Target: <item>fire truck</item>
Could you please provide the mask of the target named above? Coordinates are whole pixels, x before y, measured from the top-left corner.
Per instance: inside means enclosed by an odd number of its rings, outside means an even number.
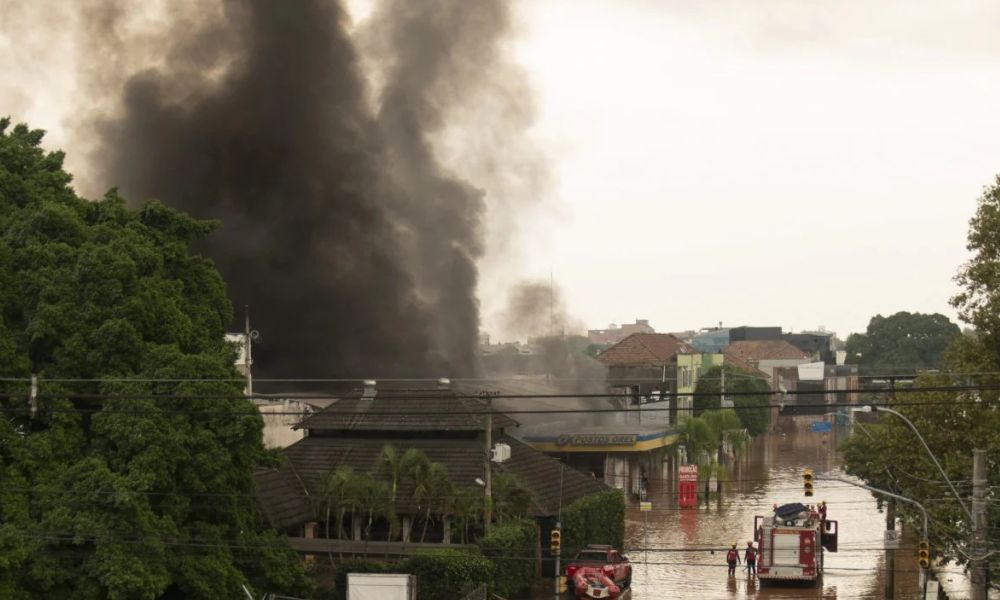
[[[831,552],[837,552],[837,521],[828,520],[813,507],[797,503],[775,506],[772,516],[756,516],[754,523],[754,539],[758,547],[757,573],[760,581],[792,581],[815,582],[822,575],[824,549]]]

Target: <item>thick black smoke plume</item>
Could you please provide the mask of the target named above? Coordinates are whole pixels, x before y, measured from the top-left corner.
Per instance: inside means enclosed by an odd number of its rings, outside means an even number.
[[[105,3],[86,14],[92,48],[102,46],[115,76],[99,73],[91,80],[113,88],[116,77],[124,81],[122,101],[99,119],[101,182],[119,185],[126,197],[137,200],[154,197],[198,216],[221,219],[223,226],[203,247],[219,266],[235,306],[249,305],[264,342],[255,352],[258,369],[268,376],[428,376],[473,374],[479,321],[476,260],[482,253],[483,196],[473,186],[442,170],[433,153],[432,139],[446,124],[449,101],[486,76],[508,23],[504,0],[388,0],[376,9],[364,35],[373,40],[384,86],[377,107],[372,110],[342,8],[333,0],[221,0],[174,4],[165,24],[137,41],[122,34],[129,12],[142,5]]]

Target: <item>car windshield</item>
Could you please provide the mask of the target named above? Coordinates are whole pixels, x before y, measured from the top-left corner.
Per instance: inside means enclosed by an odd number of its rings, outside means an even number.
[[[588,561],[599,562],[603,563],[607,561],[607,555],[605,552],[593,551],[583,551],[578,554],[577,559],[579,561]]]

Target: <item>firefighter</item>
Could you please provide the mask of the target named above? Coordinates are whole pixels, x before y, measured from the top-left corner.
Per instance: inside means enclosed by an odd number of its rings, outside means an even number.
[[[827,507],[825,501],[821,501],[819,508],[820,521],[825,523],[827,515]]]
[[[747,571],[749,575],[756,576],[756,562],[757,554],[752,541],[748,541],[744,556]]]
[[[733,543],[730,550],[728,551],[726,559],[728,564],[728,573],[729,577],[734,577],[737,564],[740,562],[739,554],[735,543]]]

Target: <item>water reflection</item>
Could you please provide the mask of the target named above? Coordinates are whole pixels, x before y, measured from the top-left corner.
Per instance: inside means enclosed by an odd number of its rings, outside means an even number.
[[[741,570],[732,578],[727,577],[725,549],[735,542],[741,550],[752,537],[753,517],[770,513],[773,503],[803,502],[801,472],[806,466],[818,472],[838,467],[840,461],[834,449],[843,431],[824,434],[810,432],[805,420],[794,427],[790,418],[783,431],[757,438],[747,459],[731,467],[732,483],[726,484],[724,494],[695,509],[679,509],[676,500],[675,481],[651,481],[649,487],[654,509],[648,516],[648,531],[644,530],[645,514],[630,509],[627,516],[627,548],[644,548],[644,536],[648,535],[648,552],[628,551],[636,569],[632,597],[636,600],[671,598],[692,598],[829,599],[884,598],[882,580],[884,515],[877,511],[875,501],[867,491],[838,482],[818,482],[815,502],[827,501],[830,519],[840,521],[839,553],[826,553],[824,578],[813,587],[784,587],[764,586]],[[908,598],[916,596],[916,571],[904,555],[897,558],[896,598]]]

